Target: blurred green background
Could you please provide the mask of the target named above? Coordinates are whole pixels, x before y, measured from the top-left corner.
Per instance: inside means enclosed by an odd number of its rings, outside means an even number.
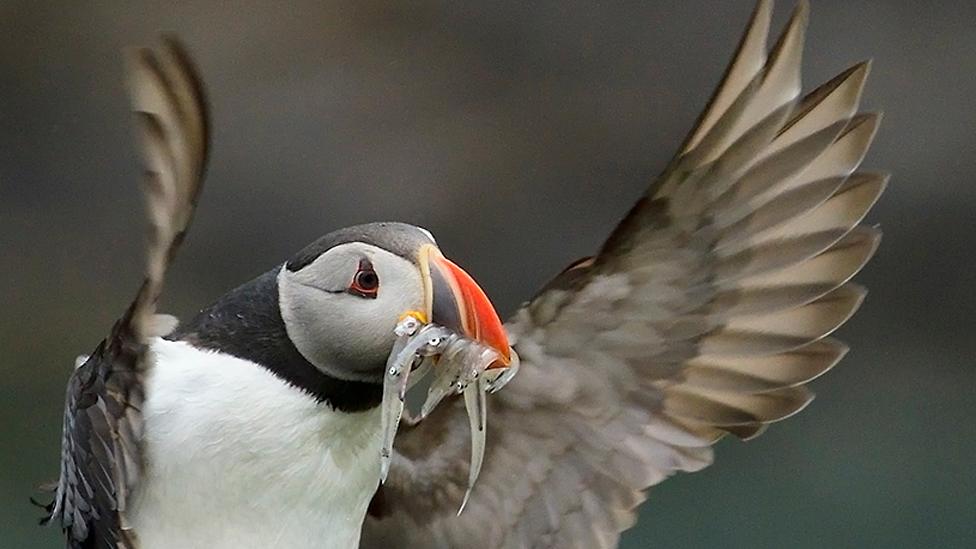
[[[510,311],[562,265],[593,250],[671,155],[705,102],[737,43],[753,3],[697,1],[598,3],[576,1],[398,4],[352,1],[220,4],[204,1],[154,3],[5,0],[0,5],[0,375],[0,547],[58,547],[56,532],[35,527],[38,512],[26,503],[33,486],[57,475],[63,387],[75,356],[94,347],[132,296],[140,278],[142,221],[138,165],[122,82],[121,47],[151,42],[160,30],[174,31],[186,41],[200,64],[212,99],[215,135],[210,174],[199,214],[165,297],[165,309],[185,317],[229,288],[267,269],[322,233],[357,222],[395,218],[428,227],[446,251],[478,279],[503,311]],[[894,172],[893,182],[870,218],[886,230],[880,254],[858,279],[872,290],[861,312],[839,334],[854,350],[836,370],[814,383],[819,397],[810,408],[751,443],[722,442],[715,465],[701,473],[672,479],[652,490],[637,528],[626,534],[623,547],[976,547],[974,388],[976,288],[974,284],[976,133],[976,4],[960,1],[923,4],[907,1],[813,1],[805,80],[812,87],[865,57],[876,58],[863,103],[888,114],[865,166]],[[782,24],[789,8],[782,2],[776,21]]]

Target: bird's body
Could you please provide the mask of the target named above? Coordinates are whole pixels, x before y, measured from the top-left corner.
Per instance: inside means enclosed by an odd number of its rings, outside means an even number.
[[[365,510],[376,488],[379,463],[379,409],[348,413],[339,411],[275,375],[264,366],[217,351],[201,349],[189,343],[156,338],[150,345],[150,360],[143,413],[146,434],[144,450],[148,466],[132,501],[131,523],[143,549],[170,548],[312,547],[345,548],[357,546]]]

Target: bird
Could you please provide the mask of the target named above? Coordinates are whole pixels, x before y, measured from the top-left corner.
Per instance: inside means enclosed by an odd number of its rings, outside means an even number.
[[[713,463],[713,445],[728,434],[747,441],[805,408],[814,397],[807,384],[839,363],[849,347],[830,336],[860,307],[867,290],[851,281],[877,251],[882,231],[862,222],[887,185],[888,174],[859,170],[880,123],[881,114],[858,111],[870,63],[859,62],[806,95],[801,86],[802,51],[810,6],[801,0],[774,45],[767,47],[773,3],[759,0],[723,79],[676,154],[593,255],[568,265],[503,323],[478,283],[442,253],[430,231],[400,222],[369,223],[330,232],[261,276],[223,295],[184,324],[156,311],[165,275],[188,229],[205,174],[210,131],[203,85],[186,49],[172,37],[129,56],[129,85],[143,146],[149,231],[144,280],[132,303],[93,352],[79,359],[67,385],[60,476],[46,519],[64,530],[67,547],[338,547],[613,547],[635,520],[649,489],[677,472],[696,472]],[[520,356],[519,373],[488,400],[487,442],[481,472],[462,513],[457,508],[468,490],[469,424],[462,398],[449,398],[423,418],[405,414],[384,479],[380,475],[380,414],[383,372],[394,343],[394,327],[406,314],[447,327],[500,352]]]
[[[382,375],[401,315],[410,313],[509,352],[501,321],[474,280],[443,256],[429,231],[402,223],[370,223],[333,231],[298,251],[288,260],[222,296],[183,325],[155,311],[166,271],[188,228],[201,187],[208,152],[209,124],[203,85],[183,45],[168,37],[159,49],[134,51],[129,62],[130,90],[142,140],[146,166],[145,191],[150,228],[144,281],[132,304],[92,354],[80,358],[69,382],[64,419],[61,475],[51,511],[66,532],[69,547],[355,547],[362,520],[378,482]]]

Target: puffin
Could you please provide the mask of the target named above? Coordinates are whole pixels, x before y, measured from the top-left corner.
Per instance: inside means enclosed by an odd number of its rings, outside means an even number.
[[[859,62],[805,95],[801,83],[802,52],[809,7],[801,0],[775,44],[767,46],[773,2],[760,0],[719,86],[675,155],[595,253],[566,267],[503,323],[478,283],[442,253],[432,235],[422,228],[395,222],[369,223],[330,232],[265,273],[220,297],[183,324],[156,311],[166,274],[190,224],[205,174],[210,131],[203,85],[186,49],[172,37],[129,56],[129,88],[142,142],[149,228],[144,279],[132,303],[93,352],[79,358],[67,384],[60,475],[45,519],[63,529],[67,548],[158,548],[615,547],[651,487],[678,472],[697,472],[713,462],[713,445],[728,434],[746,441],[805,408],[814,397],[807,384],[836,365],[849,349],[830,335],[856,312],[867,291],[850,280],[873,257],[882,236],[879,228],[861,223],[887,185],[888,174],[859,170],[880,122],[880,114],[858,112],[870,64]],[[463,398],[448,398],[423,418],[405,414],[381,476],[383,375],[404,315],[447,328],[499,352],[520,356],[519,373],[488,398],[485,452],[478,482],[470,490],[468,465],[472,436]]]
[[[474,280],[441,253],[432,235],[422,228],[395,222],[369,223],[333,231],[298,251],[284,263],[230,291],[183,324],[155,312],[165,273],[186,231],[201,188],[209,142],[209,120],[201,81],[184,48],[174,39],[166,37],[158,51],[140,49],[129,60],[129,86],[143,144],[146,173],[145,191],[150,228],[144,281],[130,307],[92,354],[80,357],[69,382],[65,409],[61,477],[51,511],[67,534],[68,547],[208,547],[356,547],[366,509],[376,489],[380,463],[380,407],[383,375],[398,321],[408,313],[508,353],[509,347],[499,318]]]

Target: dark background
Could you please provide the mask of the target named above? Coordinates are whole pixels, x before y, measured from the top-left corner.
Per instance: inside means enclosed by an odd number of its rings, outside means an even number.
[[[593,250],[672,154],[717,82],[752,8],[751,2],[680,1],[616,4],[575,1],[464,3],[306,2],[285,7],[246,2],[220,7],[204,0],[165,4],[3,1],[0,5],[0,432],[0,547],[57,547],[55,532],[34,527],[39,512],[26,504],[33,485],[57,475],[63,387],[76,355],[91,350],[132,297],[140,279],[143,225],[138,169],[121,69],[121,47],[152,42],[160,29],[178,32],[198,61],[212,98],[214,134],[211,168],[200,211],[165,295],[165,309],[185,317],[224,291],[281,261],[310,240],[334,228],[370,220],[399,219],[428,227],[449,255],[473,273],[506,314],[564,264]],[[876,58],[863,104],[887,114],[866,167],[893,171],[892,185],[868,219],[886,230],[879,254],[858,280],[872,289],[865,306],[839,334],[854,350],[838,368],[814,384],[820,397],[809,409],[750,443],[722,442],[714,467],[654,487],[637,528],[625,535],[624,547],[939,547],[976,545],[974,398],[974,221],[976,10],[972,2],[814,1],[804,81],[812,87],[861,59]],[[790,7],[783,1],[775,21],[782,24]]]

